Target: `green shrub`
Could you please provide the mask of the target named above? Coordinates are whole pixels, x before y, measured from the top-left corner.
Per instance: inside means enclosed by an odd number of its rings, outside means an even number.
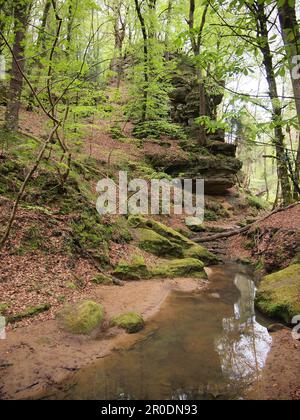
[[[259,210],[263,210],[267,209],[268,205],[268,203],[264,200],[260,198],[255,196],[249,196],[251,195],[247,196],[247,201],[250,206]]]
[[[153,138],[154,139],[160,139],[163,135],[174,139],[181,140],[186,140],[186,135],[184,131],[181,126],[169,122],[164,120],[159,120],[157,121],[148,121],[141,123],[137,124],[134,128],[133,133],[134,137],[141,139]]]

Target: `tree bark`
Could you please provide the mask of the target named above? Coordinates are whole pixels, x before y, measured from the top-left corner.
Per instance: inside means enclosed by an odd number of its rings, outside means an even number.
[[[269,89],[269,93],[272,105],[272,117],[274,124],[275,144],[277,160],[278,177],[280,181],[282,192],[284,206],[290,204],[292,200],[292,191],[290,183],[288,166],[286,161],[285,148],[284,135],[281,123],[282,123],[282,109],[280,105],[280,102],[274,68],[273,59],[269,42],[269,32],[267,24],[267,17],[265,11],[265,3],[257,2],[255,7],[248,6],[257,20],[257,26],[258,36],[265,40],[265,43],[260,46],[263,57],[263,62],[266,72]]]
[[[300,78],[296,79],[293,75],[293,69],[294,65],[293,58],[296,56],[300,56],[300,34],[299,27],[297,21],[295,6],[295,0],[285,0],[283,5],[278,4],[278,9],[282,35],[287,55],[291,77],[296,106],[297,114],[300,128]]]
[[[278,1],[278,9],[281,28],[282,36],[286,51],[290,71],[293,90],[299,126],[299,133],[300,131],[300,78],[295,78],[293,72],[293,68],[295,64],[293,60],[295,56],[300,56],[300,33],[296,13],[296,4],[295,0],[285,0],[284,3]],[[299,186],[300,180],[300,138],[299,140],[298,151],[295,166],[295,178]],[[295,190],[294,198],[298,198],[299,196]]]
[[[24,3],[23,1],[17,1],[15,5],[14,14],[14,32],[15,36],[13,48],[13,52],[18,62],[18,66],[14,59],[12,63],[11,77],[8,95],[8,102],[5,117],[5,128],[11,131],[15,131],[18,129],[20,106],[21,108],[21,96],[23,84],[23,79],[20,70],[24,71],[25,67],[25,40],[30,8],[28,3]]]
[[[207,11],[208,13],[209,4],[206,5],[203,13],[201,23],[197,37],[196,38],[195,31],[195,10],[196,12],[195,0],[190,0],[189,23],[191,43],[192,43],[192,47],[195,58],[199,58],[200,54],[202,39],[203,32],[206,21]],[[199,116],[201,117],[206,116],[207,110],[205,90],[203,82],[203,76],[201,67],[199,63],[196,63],[196,70],[197,78],[199,86]],[[206,145],[207,141],[206,134],[206,130],[204,125],[199,125],[199,138],[198,140],[200,145]]]
[[[148,36],[145,19],[144,19],[141,8],[141,3],[140,5],[139,0],[135,0],[135,4],[136,10],[140,23],[143,37],[143,41],[144,63],[144,76],[143,97],[142,118],[142,122],[145,122],[147,118],[148,99],[149,79],[149,55],[148,40]]]

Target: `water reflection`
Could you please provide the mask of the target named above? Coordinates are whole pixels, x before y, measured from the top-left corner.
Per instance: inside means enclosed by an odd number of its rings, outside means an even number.
[[[234,283],[240,293],[240,297],[234,305],[234,316],[232,317],[223,319],[223,331],[222,336],[216,339],[216,348],[220,356],[222,371],[231,381],[245,379],[252,380],[259,377],[260,372],[264,366],[271,346],[272,340],[266,328],[259,324],[256,320],[255,308],[254,304],[255,298],[255,286],[253,281],[249,277],[242,274],[237,274],[234,279]]]
[[[271,341],[266,329],[256,322],[254,306],[255,289],[251,278],[244,274],[240,266],[224,266],[214,268],[210,277],[210,286],[206,292],[188,294],[174,293],[166,303],[158,315],[148,325],[146,331],[138,335],[139,340],[135,346],[119,351],[74,375],[71,379],[50,390],[47,394],[39,397],[54,399],[139,399],[172,399],[176,400],[203,399],[224,399],[239,398],[248,382],[256,378],[264,364],[270,347]]]

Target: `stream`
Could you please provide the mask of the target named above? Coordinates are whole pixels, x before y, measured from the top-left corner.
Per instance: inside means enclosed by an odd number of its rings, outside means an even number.
[[[268,322],[255,313],[254,303],[255,295],[255,285],[246,268],[240,265],[226,265],[210,268],[209,285],[205,291],[189,293],[173,292],[156,316],[147,324],[147,328],[137,336],[137,343],[132,348],[116,350],[109,356],[79,371],[66,381],[43,397],[47,399],[85,399],[110,400],[117,399],[156,400],[171,399],[175,400],[234,399],[242,399],[247,388],[258,379],[266,361],[271,346],[272,340],[266,329]]]

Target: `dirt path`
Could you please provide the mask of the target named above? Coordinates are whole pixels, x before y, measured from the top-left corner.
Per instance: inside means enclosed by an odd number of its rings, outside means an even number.
[[[28,326],[7,333],[7,340],[0,340],[0,370],[1,376],[0,399],[20,399],[27,398],[45,390],[47,386],[60,382],[71,373],[92,362],[107,355],[116,347],[133,344],[137,340],[138,335],[130,336],[117,329],[108,329],[108,321],[102,331],[97,331],[92,337],[74,336],[60,331],[56,321],[36,322]],[[200,290],[205,286],[205,282],[193,279],[167,280],[161,280],[126,283],[124,287],[110,287],[100,286],[92,296],[93,300],[102,303],[107,310],[106,319],[123,312],[134,311],[141,313],[146,320],[153,316],[159,309],[172,290],[180,290],[185,291]]]

